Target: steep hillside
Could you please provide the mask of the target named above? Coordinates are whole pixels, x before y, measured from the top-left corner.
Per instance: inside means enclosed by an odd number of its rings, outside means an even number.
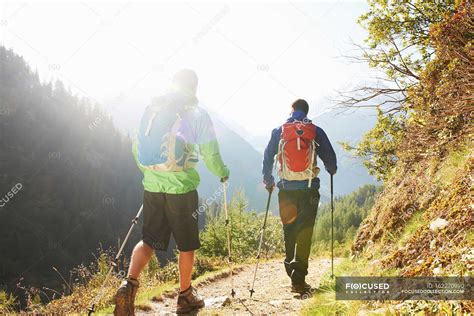
[[[431,37],[438,56],[427,64],[420,76],[420,83],[411,89],[411,112],[402,136],[403,142],[397,142],[395,154],[399,159],[387,176],[383,191],[369,216],[359,230],[353,249],[356,254],[367,252],[367,248],[381,246],[382,266],[389,268],[398,268],[403,275],[473,274],[473,233],[474,217],[471,192],[473,183],[473,168],[474,156],[472,139],[474,128],[473,124],[474,113],[472,109],[473,96],[472,85],[474,77],[473,67],[472,32],[474,8],[467,3],[457,7],[457,12],[431,28]]]
[[[356,152],[366,159],[365,163],[371,172],[384,181],[383,188],[369,214],[358,230],[352,245],[352,257],[337,268],[336,275],[369,276],[474,276],[474,207],[472,203],[474,152],[474,113],[473,108],[474,56],[473,51],[474,7],[468,1],[450,2],[427,1],[426,5],[417,1],[409,1],[410,6],[396,2],[369,1],[370,10],[362,19],[371,33],[369,40],[377,49],[374,55],[364,52],[374,65],[385,71],[388,78],[399,83],[397,96],[402,98],[391,108],[380,109],[377,124],[357,146]],[[309,312],[318,316],[334,313],[355,314],[439,315],[474,314],[474,301],[354,301],[349,303],[334,301],[333,282],[328,278],[321,283],[330,291],[316,295]],[[392,39],[395,35],[400,37],[401,45],[418,45],[419,53],[406,56]],[[391,44],[392,50],[382,50]],[[382,56],[388,59],[374,60]]]
[[[473,239],[474,218],[470,191],[472,187],[472,167],[474,156],[472,141],[458,149],[452,149],[446,157],[428,159],[409,166],[405,165],[400,167],[399,172],[386,185],[369,216],[364,222],[358,232],[353,248],[356,254],[367,255],[371,260],[374,249],[378,249],[383,268],[397,268],[401,275],[410,276],[421,275],[472,274],[474,266]]]
[[[16,287],[18,283],[62,290],[58,285],[64,283],[52,267],[56,267],[59,272],[69,278],[69,271],[74,267],[94,260],[93,253],[101,245],[105,248],[116,244],[118,237],[123,235],[141,202],[140,174],[130,154],[131,142],[115,129],[109,117],[85,100],[71,95],[60,82],[44,85],[17,54],[0,46],[0,251],[0,283],[7,292],[16,291],[16,295],[22,297],[22,290]]]

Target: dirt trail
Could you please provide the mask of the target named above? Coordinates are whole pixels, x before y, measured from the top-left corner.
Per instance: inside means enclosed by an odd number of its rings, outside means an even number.
[[[255,292],[251,300],[249,294],[254,271],[254,265],[247,265],[242,267],[234,273],[234,289],[237,293],[233,299],[230,294],[231,285],[229,276],[225,274],[197,285],[198,292],[206,299],[206,307],[199,311],[198,315],[223,315],[236,314],[240,315],[279,314],[296,314],[306,302],[300,296],[290,292],[291,283],[284,269],[283,263],[279,260],[260,263],[255,284]],[[137,315],[153,314],[158,315],[174,315],[176,300],[176,292],[169,292],[164,294],[157,300],[153,300],[150,304],[152,310],[146,312],[137,310]],[[330,267],[330,260],[326,259],[310,260],[307,282],[314,287],[318,287],[321,277]]]

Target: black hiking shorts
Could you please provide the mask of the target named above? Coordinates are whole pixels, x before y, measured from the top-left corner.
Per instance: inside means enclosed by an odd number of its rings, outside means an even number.
[[[179,251],[190,251],[198,249],[200,247],[197,210],[198,210],[198,194],[196,190],[183,194],[177,194],[159,193],[144,191],[143,207],[144,221],[142,233],[142,238],[143,242],[156,250],[166,251],[167,250],[171,234],[173,235]]]

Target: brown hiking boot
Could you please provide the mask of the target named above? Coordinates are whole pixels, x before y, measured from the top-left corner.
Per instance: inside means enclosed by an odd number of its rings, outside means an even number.
[[[115,296],[115,303],[114,316],[134,316],[134,305],[135,299],[139,285],[138,280],[131,279],[127,279],[123,281],[117,292]]]
[[[188,313],[192,311],[197,310],[204,307],[205,303],[202,297],[197,294],[197,290],[191,286],[190,287],[190,288],[184,292],[180,293],[178,297],[176,313],[181,314]]]
[[[312,288],[310,285],[305,282],[301,283],[292,283],[291,292],[297,293],[303,295],[311,292]]]

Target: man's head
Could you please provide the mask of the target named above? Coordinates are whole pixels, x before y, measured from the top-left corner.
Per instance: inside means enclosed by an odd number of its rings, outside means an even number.
[[[172,82],[173,88],[186,93],[188,94],[195,95],[197,90],[198,79],[197,75],[193,70],[187,69],[182,69],[177,72],[174,76]]]
[[[304,112],[305,115],[307,115],[309,111],[309,107],[308,103],[304,100],[303,99],[299,99],[295,101],[294,101],[292,105],[293,112],[299,110],[303,112]]]

